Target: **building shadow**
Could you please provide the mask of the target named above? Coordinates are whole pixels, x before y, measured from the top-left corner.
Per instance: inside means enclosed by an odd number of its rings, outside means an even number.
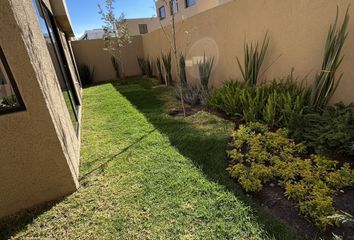
[[[62,198],[42,204],[39,205],[29,209],[24,210],[14,215],[9,216],[1,219],[0,222],[0,240],[5,240],[9,239],[17,233],[22,230],[28,225],[30,224],[38,217],[42,214],[50,210],[56,205],[66,199],[66,197],[62,197]]]
[[[150,88],[145,84],[141,85],[135,82],[133,84],[124,86],[112,84],[118,91],[147,118],[149,122],[163,134],[167,136],[172,146],[176,148],[183,156],[191,160],[195,166],[202,170],[206,178],[222,186],[234,195],[246,206],[251,208],[257,220],[269,234],[269,236],[274,236],[278,239],[304,239],[303,235],[300,237],[292,233],[283,225],[277,220],[268,214],[256,203],[252,201],[235,181],[231,179],[226,171],[227,165],[226,148],[229,140],[228,136],[221,136],[215,132],[211,131],[213,133],[203,131],[196,128],[184,120],[175,118],[170,116],[164,112],[164,101]]]

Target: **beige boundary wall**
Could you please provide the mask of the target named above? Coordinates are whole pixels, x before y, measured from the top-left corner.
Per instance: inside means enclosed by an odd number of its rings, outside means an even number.
[[[233,0],[233,1],[208,10],[191,17],[177,24],[177,42],[179,51],[186,55],[188,81],[195,82],[198,76],[197,62],[204,54],[215,57],[215,66],[211,80],[213,86],[218,86],[224,81],[230,79],[241,79],[241,74],[236,63],[236,56],[243,57],[243,50],[244,40],[251,41],[262,41],[267,30],[271,39],[269,49],[264,63],[265,67],[274,63],[263,77],[267,79],[283,77],[289,74],[292,68],[295,68],[295,75],[301,81],[306,75],[308,84],[312,84],[315,75],[321,68],[325,43],[329,26],[334,20],[336,13],[336,6],[339,6],[341,20],[348,5],[354,4],[354,0],[244,0]],[[124,62],[127,76],[136,75],[140,73],[135,57],[144,55],[155,59],[163,52],[167,53],[169,49],[169,44],[162,30],[159,29],[134,39],[132,44],[124,51]],[[103,40],[73,42],[74,52],[79,66],[84,63],[95,67],[95,81],[106,81],[115,77],[109,54],[103,51]],[[345,57],[339,72],[343,72],[344,76],[332,101],[343,101],[347,103],[354,101],[354,5],[350,9],[351,18],[349,26],[349,35],[343,50]],[[168,27],[165,32],[171,32]]]
[[[73,41],[72,46],[78,67],[84,64],[94,68],[94,82],[107,81],[112,80],[116,78],[115,72],[111,60],[111,54],[105,50],[104,41],[105,40],[100,39],[96,40],[87,40]],[[142,57],[144,54],[141,36],[134,36],[131,43],[122,51],[122,55],[124,70],[126,76],[134,76],[140,74],[139,67],[137,61],[137,56]]]
[[[309,73],[308,83],[312,83],[314,74],[320,70],[323,56],[324,47],[329,26],[334,20],[338,4],[342,18],[347,7],[351,2],[349,33],[343,52],[345,56],[340,72],[344,72],[344,77],[332,101],[342,100],[347,103],[354,101],[354,0],[251,0],[235,0],[191,17],[177,25],[179,50],[185,53],[187,62],[187,73],[190,81],[195,79],[197,75],[196,61],[204,54],[215,57],[216,64],[211,81],[215,87],[228,78],[240,79],[241,75],[234,56],[243,56],[243,48],[244,40],[251,41],[257,40],[262,41],[265,34],[268,30],[271,38],[269,50],[264,65],[266,66],[270,64],[281,55],[264,77],[268,79],[284,76],[290,73],[292,67],[295,67],[295,75],[301,79]],[[160,55],[161,51],[168,52],[168,43],[161,29],[143,36],[144,55],[154,57]],[[186,45],[186,31],[191,32],[189,41]]]

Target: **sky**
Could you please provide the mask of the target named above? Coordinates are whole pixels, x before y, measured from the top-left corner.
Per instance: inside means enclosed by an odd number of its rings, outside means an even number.
[[[105,0],[66,0],[67,5],[70,16],[74,30],[76,36],[79,37],[87,30],[102,28],[103,23],[99,14],[97,5],[99,4],[104,5]],[[115,0],[115,12],[117,17],[119,17],[120,13],[124,12],[127,18],[136,18],[151,17],[156,15],[154,7],[154,0]]]

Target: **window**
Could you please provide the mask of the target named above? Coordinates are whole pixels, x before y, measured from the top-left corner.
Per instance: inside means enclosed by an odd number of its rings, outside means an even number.
[[[147,24],[139,24],[139,30],[140,34],[144,34],[148,33],[148,29]]]
[[[25,107],[18,90],[12,74],[9,66],[7,62],[4,54],[1,47],[0,48],[0,114],[2,114],[25,110]]]
[[[64,98],[68,110],[75,130],[78,134],[79,125],[78,120],[79,103],[79,99],[75,90],[75,86],[68,66],[68,62],[65,55],[63,44],[62,40],[60,36],[61,33],[56,25],[54,18],[50,12],[41,0],[33,0],[33,4],[35,8],[40,26],[47,44],[47,45],[52,61]]]
[[[170,9],[171,15],[173,14],[177,14],[179,10],[178,1],[179,0],[170,0]]]
[[[165,6],[163,6],[159,8],[159,14],[160,20],[167,18],[166,17],[166,15]]]
[[[190,7],[196,4],[196,0],[185,0],[185,4],[186,8]]]

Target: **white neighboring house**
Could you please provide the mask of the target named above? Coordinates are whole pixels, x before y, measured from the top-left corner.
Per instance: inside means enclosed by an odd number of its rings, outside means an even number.
[[[104,30],[102,29],[94,29],[90,30],[86,30],[84,34],[80,37],[79,36],[78,40],[90,40],[99,39],[103,39],[104,35]]]
[[[137,18],[135,19],[127,19],[127,25],[131,36],[136,36],[145,34],[155,30],[159,28],[160,26],[159,19],[157,18]],[[78,40],[86,40],[103,39],[104,35],[104,30],[102,29],[93,29],[91,30],[86,30],[84,34],[80,37],[79,36]]]

